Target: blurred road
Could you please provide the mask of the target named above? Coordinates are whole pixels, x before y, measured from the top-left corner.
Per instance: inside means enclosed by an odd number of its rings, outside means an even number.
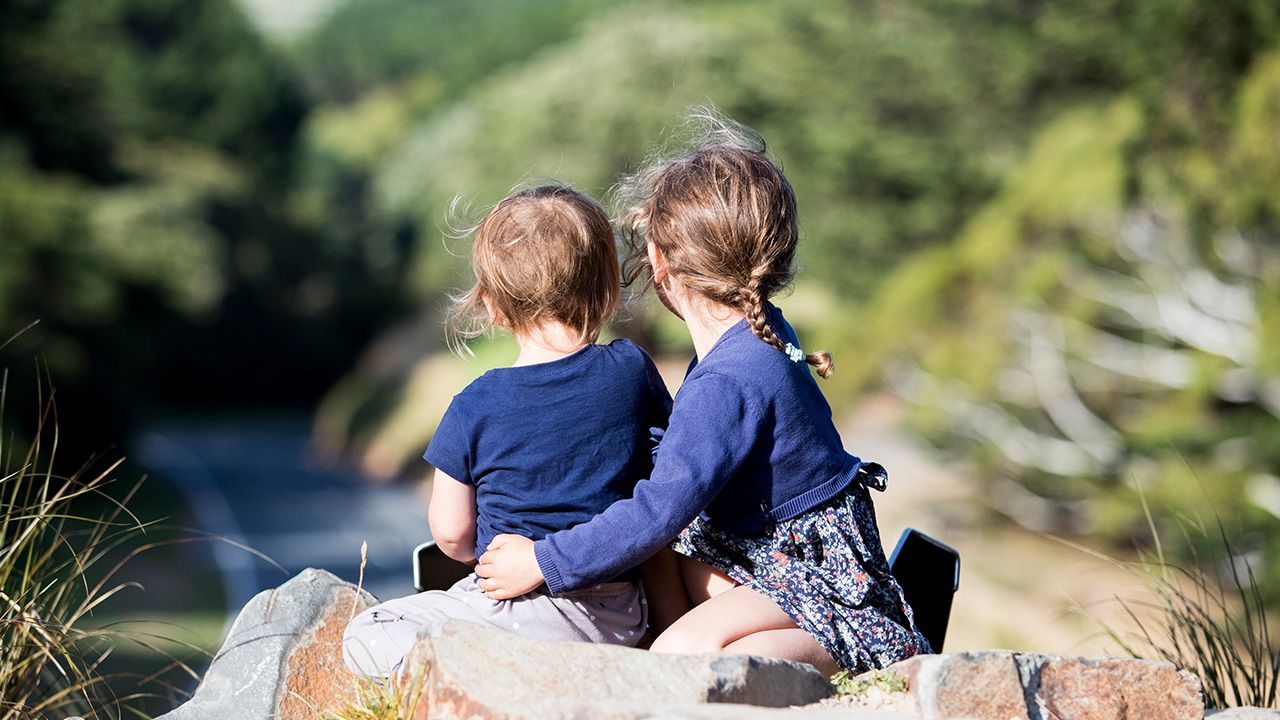
[[[362,479],[354,468],[323,466],[306,447],[310,428],[304,419],[233,421],[154,428],[138,436],[132,456],[149,469],[171,481],[183,495],[199,529],[232,541],[209,543],[213,561],[222,576],[228,611],[234,614],[258,591],[276,586],[306,567],[322,568],[354,583],[358,579],[360,542],[368,541],[369,551],[363,586],[381,599],[412,593],[411,549],[429,537],[425,500],[410,486],[373,484]],[[281,569],[230,543],[237,543],[265,554],[285,569]]]

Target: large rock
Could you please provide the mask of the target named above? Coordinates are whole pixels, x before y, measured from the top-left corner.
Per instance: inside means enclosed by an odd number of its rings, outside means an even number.
[[[848,705],[869,708],[884,707],[903,708],[928,720],[1201,720],[1204,716],[1203,694],[1198,678],[1166,662],[1116,658],[1091,659],[995,650],[914,657],[886,669],[906,681],[906,699],[900,693],[881,702],[860,702],[855,698],[846,699]]]
[[[657,654],[617,646],[556,642],[520,637],[477,625],[451,621],[436,635],[422,638],[406,665],[405,686],[422,688],[415,715],[419,720],[457,718],[576,718],[707,717],[687,714],[702,711],[691,706],[708,703],[730,703],[770,707],[810,704],[829,696],[835,691],[825,676],[809,665],[747,656],[717,655],[682,656]]]
[[[787,708],[767,708],[735,704],[698,704],[653,709],[638,707],[629,715],[626,708],[614,705],[606,708],[611,714],[604,716],[594,714],[602,708],[598,705],[586,708],[573,717],[585,720],[604,717],[614,718],[621,717],[637,720],[921,720],[920,716],[886,711],[829,706],[823,707],[811,706]]]
[[[1019,672],[1011,652],[991,652],[917,656],[892,667],[890,671],[903,677],[921,710],[936,718],[970,718],[974,720],[1030,720]]]
[[[417,643],[400,681],[417,720],[560,718],[607,720],[959,720],[1199,720],[1205,716],[1199,680],[1167,663],[1114,658],[1088,659],[1002,651],[985,651],[913,657],[867,680],[867,693],[832,699],[833,687],[823,675],[808,665],[746,656],[713,655],[687,656],[664,655],[614,646],[553,642],[516,636],[482,626],[453,622]],[[372,597],[326,572],[308,569],[275,590],[259,593],[238,615],[223,646],[192,699],[162,720],[310,720],[350,701],[354,684],[341,659],[341,636],[348,619],[374,602]],[[1213,716],[1243,720],[1280,720],[1272,710],[1238,709]]]
[[[1060,718],[1067,720],[1106,720],[1128,718],[1151,720],[1202,720],[1205,710],[1202,689],[1199,679],[1167,662],[1115,658],[1097,659],[1065,658],[1051,658],[1042,664],[1035,696],[1045,719]]]
[[[235,620],[224,643],[191,699],[159,720],[265,720],[319,717],[321,712],[338,706],[347,696],[352,686],[341,656],[341,638],[347,621],[373,603],[375,598],[327,572],[308,568],[276,589],[259,593],[245,606]]]

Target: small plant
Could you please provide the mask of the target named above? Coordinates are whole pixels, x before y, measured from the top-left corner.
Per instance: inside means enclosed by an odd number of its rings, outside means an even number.
[[[906,680],[897,674],[885,670],[877,669],[855,676],[848,671],[839,671],[831,679],[838,696],[859,696],[864,694],[872,687],[876,687],[887,693],[897,693],[906,692],[907,688]]]
[[[324,714],[325,720],[412,720],[415,716],[429,672],[425,664],[420,664],[410,676],[393,675],[384,681],[354,675],[353,697],[345,706]]]
[[[1140,574],[1154,597],[1154,601],[1137,601],[1114,598],[1135,628],[1125,632],[1087,612],[1109,638],[1130,656],[1168,661],[1201,677],[1207,706],[1218,708],[1241,706],[1280,708],[1280,643],[1273,641],[1267,605],[1248,559],[1237,553],[1220,518],[1216,518],[1212,537],[1221,553],[1222,581],[1217,580],[1198,570],[1178,566],[1165,561],[1162,544],[1144,497],[1143,506],[1156,550],[1138,562],[1123,562],[1073,544],[1078,549]],[[1207,536],[1204,526],[1187,521],[1183,527]]]
[[[394,674],[384,680],[350,674],[353,683],[350,699],[338,708],[332,708],[324,712],[318,712],[315,706],[307,703],[312,713],[327,720],[412,720],[416,712],[429,670],[425,663],[417,663],[412,674]],[[368,553],[368,546],[366,541],[361,543],[360,552],[359,576],[349,616],[354,617],[358,611]]]

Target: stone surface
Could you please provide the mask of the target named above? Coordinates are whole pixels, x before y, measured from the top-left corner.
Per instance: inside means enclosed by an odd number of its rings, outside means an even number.
[[[887,669],[907,681],[906,693],[868,693],[863,698],[842,698],[838,701],[857,707],[913,713],[927,720],[1199,720],[1205,716],[1199,679],[1164,662],[1115,658],[1090,659],[994,650],[914,657]]]
[[[828,706],[819,707],[815,706],[784,708],[766,708],[744,705],[719,703],[656,708],[636,708],[631,715],[625,706],[613,705],[603,705],[589,708],[573,717],[582,719],[603,717],[594,713],[602,709],[612,713],[604,717],[634,720],[920,720],[920,716],[887,711]]]
[[[1005,651],[916,656],[889,669],[904,677],[922,715],[932,718],[961,718],[1011,720],[1029,720],[1027,705],[1023,696],[1023,688],[1013,653]]]
[[[340,645],[343,630],[349,618],[375,602],[368,593],[356,594],[356,587],[322,570],[307,569],[277,588],[259,593],[245,606],[235,620],[224,643],[191,699],[159,720],[257,720],[320,717],[322,711],[333,707],[351,687],[341,656]]]
[[[1039,685],[1035,696],[1042,708],[1043,718],[1062,718],[1066,720],[1107,720],[1123,718],[1141,718],[1145,720],[1202,720],[1205,709],[1199,680],[1189,673],[1180,671],[1170,663],[1148,660],[1110,659],[1052,658],[1043,663],[1039,676]]]
[[[745,656],[717,655],[684,656],[664,655],[617,646],[554,642],[515,636],[481,626],[451,621],[435,636],[423,637],[406,664],[406,686],[421,682],[422,692],[416,715],[419,720],[457,718],[598,718],[678,717],[701,709],[687,706],[705,703],[734,703],[757,706],[781,707],[812,703],[832,695],[833,688],[822,674],[809,665]]]
[[[892,692],[893,683],[873,682],[859,695],[834,698],[831,683],[811,666],[755,657],[720,655],[685,656],[663,655],[614,646],[553,642],[520,637],[482,626],[453,622],[418,643],[400,680],[419,720],[561,718],[600,720],[989,720],[1200,720],[1205,717],[1199,680],[1167,663],[1117,658],[1088,659],[996,650],[916,657],[887,669],[907,682],[907,692]],[[192,699],[161,720],[308,720],[321,717],[348,700],[354,682],[341,662],[341,636],[348,620],[375,600],[325,571],[306,570],[276,589],[258,594],[238,615],[223,646]],[[1279,711],[1241,708],[1209,713],[1216,720],[1280,720]]]
[[[898,717],[920,717],[920,708],[914,696],[908,692],[892,691],[873,685],[855,694],[840,695],[821,701],[823,706],[869,710],[887,713],[898,713]]]

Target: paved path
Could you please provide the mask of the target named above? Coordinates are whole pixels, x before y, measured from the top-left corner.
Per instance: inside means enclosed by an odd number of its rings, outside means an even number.
[[[272,558],[283,570],[229,543],[215,542],[210,545],[215,563],[223,578],[228,611],[234,613],[260,590],[274,587],[306,567],[323,568],[355,583],[358,577],[360,543],[367,540],[370,552],[363,585],[380,599],[412,592],[411,549],[429,537],[425,499],[409,486],[373,484],[349,467],[324,467],[307,448],[309,425],[300,420],[210,423],[154,428],[138,436],[132,455],[143,465],[169,480],[180,490],[200,529],[254,549]]]

